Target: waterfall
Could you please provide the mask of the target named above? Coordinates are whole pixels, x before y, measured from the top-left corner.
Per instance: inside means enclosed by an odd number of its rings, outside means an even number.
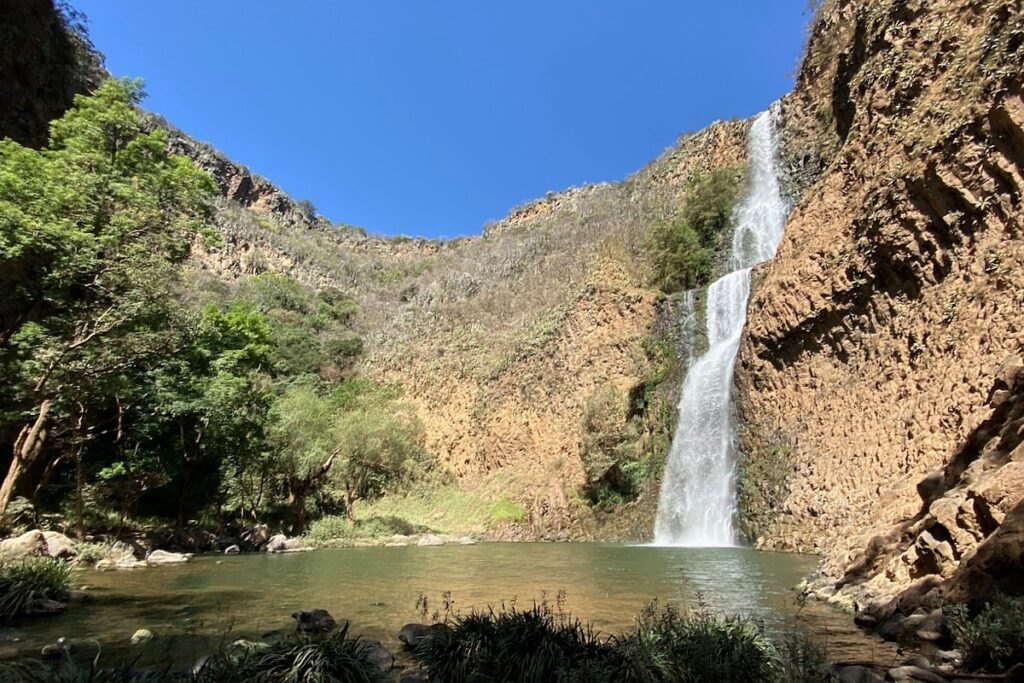
[[[780,194],[776,170],[776,140],[773,110],[758,115],[748,134],[747,190],[733,214],[734,230],[725,275],[708,286],[704,322],[708,348],[700,357],[690,360],[678,408],[678,422],[663,476],[654,534],[654,544],[704,547],[734,545],[733,517],[735,512],[735,439],[732,394],[734,364],[745,322],[752,267],[772,257],[782,236],[787,207]],[[693,325],[693,292],[685,294],[682,325]]]

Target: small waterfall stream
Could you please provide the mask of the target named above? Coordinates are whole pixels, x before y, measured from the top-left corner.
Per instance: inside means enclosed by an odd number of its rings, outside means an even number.
[[[654,544],[705,547],[735,545],[733,518],[735,511],[735,438],[732,397],[734,364],[746,315],[752,267],[772,257],[782,237],[787,208],[780,194],[776,168],[777,146],[773,110],[760,114],[749,129],[747,190],[734,212],[731,252],[726,265],[727,274],[712,283],[707,289],[705,319],[707,350],[697,359],[689,359],[688,370],[681,392],[678,422],[664,473],[654,531]],[[695,296],[687,291],[683,303],[683,325],[693,326]]]

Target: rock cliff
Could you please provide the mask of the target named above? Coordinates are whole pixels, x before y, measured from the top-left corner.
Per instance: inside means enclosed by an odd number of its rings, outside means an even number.
[[[741,467],[743,522],[758,547],[813,551],[825,555],[818,589],[845,604],[898,596],[916,601],[933,590],[954,590],[979,566],[994,574],[1021,569],[1022,468],[1019,355],[1024,347],[1024,249],[1021,202],[1024,185],[1024,101],[1021,97],[1024,23],[1020,2],[965,0],[835,0],[819,7],[795,91],[785,99],[784,167],[795,202],[777,258],[759,270],[737,370],[746,457]]]

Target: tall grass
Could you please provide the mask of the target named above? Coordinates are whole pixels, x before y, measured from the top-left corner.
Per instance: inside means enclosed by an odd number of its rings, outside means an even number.
[[[27,660],[0,664],[0,683],[151,683],[174,681],[185,683],[375,683],[384,679],[381,670],[371,659],[372,649],[369,643],[349,636],[347,623],[332,634],[316,638],[297,638],[272,644],[238,641],[222,648],[189,671],[146,671],[135,668],[133,662],[112,666],[100,664],[100,655],[90,662],[77,662],[66,652],[58,661],[50,662]]]
[[[702,606],[694,612],[651,604],[639,615],[635,629],[627,634],[602,637],[588,624],[544,603],[520,611],[515,605],[451,615],[418,645],[413,655],[431,679],[453,682],[533,682],[586,681],[594,683],[667,683],[671,682],[772,683],[808,680],[798,668],[785,665],[782,654],[765,634],[760,623],[749,618],[719,615]]]
[[[8,621],[18,616],[30,613],[37,602],[44,599],[60,600],[66,598],[70,583],[70,566],[61,560],[47,557],[25,557],[13,559],[0,559],[0,622]]]
[[[349,624],[345,623],[333,633],[319,638],[288,640],[273,644],[241,642],[227,646],[209,658],[192,679],[197,683],[277,683],[281,682],[310,683],[373,683],[382,679],[381,671],[373,661],[371,645],[357,637],[349,637]]]

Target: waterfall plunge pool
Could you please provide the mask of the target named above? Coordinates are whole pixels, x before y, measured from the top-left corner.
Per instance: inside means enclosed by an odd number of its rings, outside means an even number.
[[[698,594],[712,609],[755,616],[776,634],[795,625],[822,638],[832,660],[892,658],[893,647],[859,632],[850,616],[813,601],[799,609],[793,587],[817,565],[815,557],[755,551],[747,548],[674,548],[587,543],[489,543],[465,546],[324,549],[308,553],[277,555],[198,556],[187,564],[117,572],[78,571],[72,576],[75,586],[88,586],[92,601],[73,604],[65,615],[28,620],[0,630],[0,657],[37,656],[42,646],[64,636],[71,641],[98,640],[107,662],[142,656],[139,665],[180,664],[190,662],[227,640],[295,627],[289,615],[300,609],[324,608],[339,620],[351,620],[353,633],[380,640],[390,649],[397,650],[396,632],[404,623],[423,621],[415,606],[420,595],[428,596],[430,611],[441,607],[442,593],[449,592],[458,610],[516,601],[521,607],[546,598],[554,607],[558,591],[566,591],[565,609],[607,634],[631,629],[635,615],[650,601],[696,606]],[[159,636],[147,646],[130,646],[130,636],[142,627]]]

